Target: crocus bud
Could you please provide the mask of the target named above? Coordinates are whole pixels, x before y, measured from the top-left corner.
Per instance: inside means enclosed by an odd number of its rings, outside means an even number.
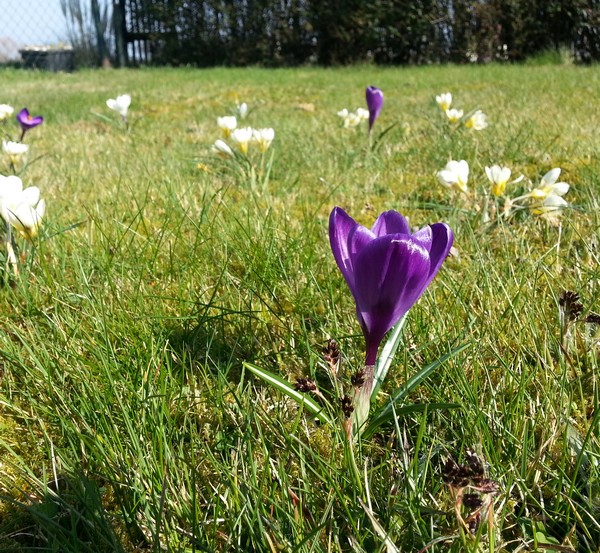
[[[367,105],[369,112],[369,132],[371,132],[372,127],[375,121],[379,115],[383,106],[383,102],[384,98],[383,92],[378,88],[374,86],[369,86],[366,90],[366,99]]]

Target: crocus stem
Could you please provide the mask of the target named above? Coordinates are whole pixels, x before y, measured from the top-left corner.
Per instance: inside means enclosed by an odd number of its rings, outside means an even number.
[[[528,193],[521,196],[515,198],[510,201],[513,203],[514,205],[514,203],[524,199],[527,199],[531,197],[531,193]]]
[[[363,378],[364,380],[362,386],[356,389],[353,403],[354,407],[353,418],[355,436],[360,434],[362,427],[368,418],[370,407],[374,376],[374,365],[366,365],[363,370]]]
[[[495,553],[495,530],[494,515],[493,502],[490,502],[488,509],[488,529],[489,551],[491,553]]]
[[[18,274],[18,264],[16,255],[14,250],[13,243],[12,231],[11,226],[7,224],[6,246],[7,256],[7,269],[10,265],[15,276],[19,275]]]
[[[349,463],[354,482],[362,497],[362,482],[361,475],[356,462],[353,445],[351,441],[346,441],[346,459]]]
[[[19,141],[20,142],[22,143],[26,132],[26,129],[24,128],[23,127]]]

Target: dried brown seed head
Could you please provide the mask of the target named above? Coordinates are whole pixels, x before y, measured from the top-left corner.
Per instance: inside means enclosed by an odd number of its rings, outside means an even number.
[[[480,494],[467,493],[462,495],[462,503],[466,508],[471,510],[475,510],[479,508],[483,505],[483,501],[479,495]]]
[[[298,391],[305,393],[314,392],[317,390],[317,386],[314,380],[310,378],[298,378],[295,384],[294,383],[294,388]]]
[[[585,317],[585,322],[592,324],[600,325],[600,315],[595,313],[590,313]]]
[[[350,418],[354,410],[353,402],[351,398],[348,396],[344,396],[340,401],[341,409],[343,414],[346,419]]]
[[[355,387],[362,387],[365,381],[365,372],[364,368],[361,368],[355,373],[351,376],[351,384]]]
[[[565,321],[572,322],[576,320],[581,314],[583,310],[583,306],[580,301],[579,295],[572,291],[563,291],[559,298],[559,305]]]

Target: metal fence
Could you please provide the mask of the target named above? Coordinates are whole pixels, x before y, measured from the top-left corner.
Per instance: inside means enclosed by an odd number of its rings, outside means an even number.
[[[78,62],[95,64],[101,56],[107,56],[114,50],[114,41],[112,27],[113,0],[0,0],[0,63],[25,61],[23,51],[73,50]]]

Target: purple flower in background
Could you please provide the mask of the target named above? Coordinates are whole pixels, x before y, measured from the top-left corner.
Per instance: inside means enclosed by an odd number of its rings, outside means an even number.
[[[27,131],[43,123],[43,116],[31,116],[27,108],[23,108],[16,116],[18,122],[22,129],[21,140],[22,141],[24,136]]]
[[[369,86],[366,90],[366,100],[369,112],[369,132],[370,132],[375,121],[379,115],[383,106],[383,102],[384,98],[383,92],[378,88],[374,86]]]
[[[366,366],[375,365],[379,346],[385,335],[408,311],[420,297],[437,273],[448,254],[454,239],[451,229],[444,223],[434,223],[412,234],[405,218],[397,211],[388,211],[380,214],[371,230],[358,224],[341,207],[335,207],[330,215],[329,232],[330,242],[334,257],[355,299],[357,316],[366,340]]]

